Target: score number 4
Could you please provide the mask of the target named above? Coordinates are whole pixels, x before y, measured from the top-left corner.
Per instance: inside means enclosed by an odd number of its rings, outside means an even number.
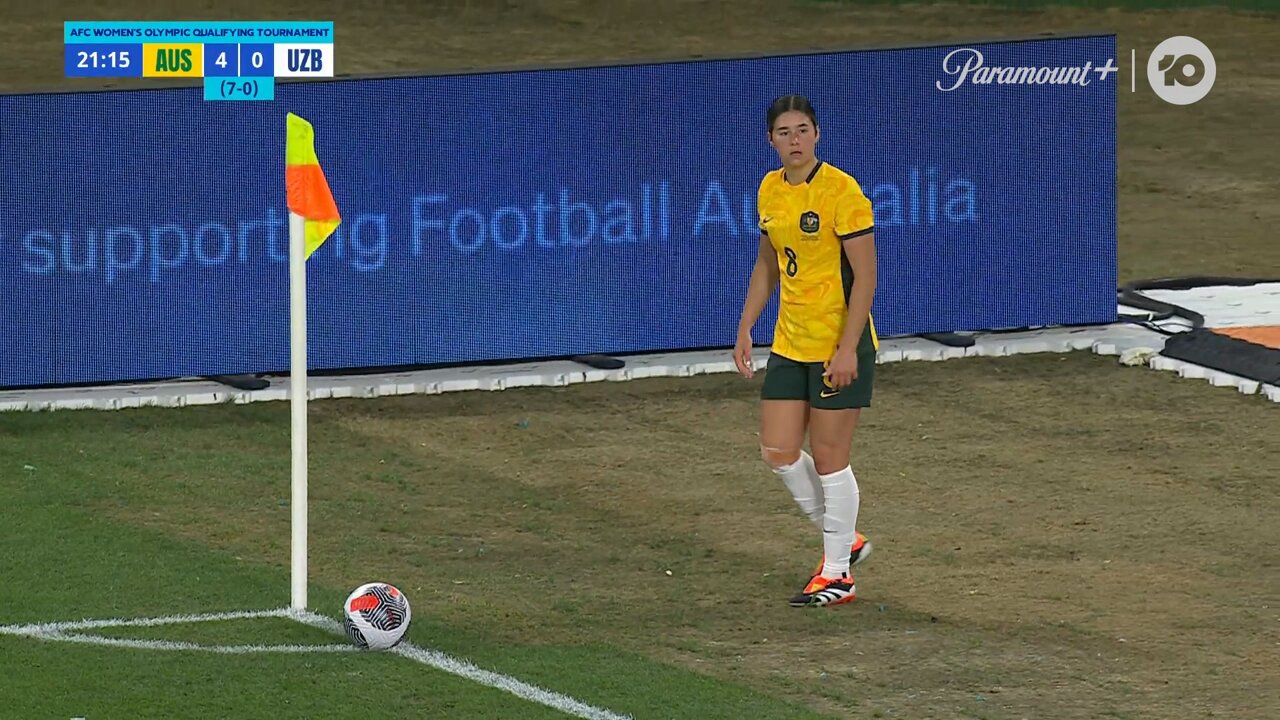
[[[260,51],[255,51],[250,55],[249,62],[254,69],[262,69],[264,64],[264,54]],[[229,64],[226,51],[221,51],[214,63],[221,68],[226,69]]]

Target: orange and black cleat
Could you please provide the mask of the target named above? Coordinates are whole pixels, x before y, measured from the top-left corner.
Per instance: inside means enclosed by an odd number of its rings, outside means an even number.
[[[851,602],[856,599],[856,589],[853,576],[847,573],[838,578],[826,578],[819,574],[812,578],[801,593],[791,598],[790,603],[791,607],[819,607],[837,605]]]

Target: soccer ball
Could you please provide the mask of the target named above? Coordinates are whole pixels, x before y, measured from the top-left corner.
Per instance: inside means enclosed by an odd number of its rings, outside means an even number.
[[[401,642],[410,624],[411,612],[407,597],[396,587],[386,583],[375,582],[362,585],[354,590],[345,601],[343,608],[343,627],[347,636],[358,648],[366,650],[386,650],[394,647]]]

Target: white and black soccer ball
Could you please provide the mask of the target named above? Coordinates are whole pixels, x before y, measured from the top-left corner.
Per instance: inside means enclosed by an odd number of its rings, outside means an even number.
[[[386,650],[394,647],[401,642],[410,624],[411,612],[407,597],[395,586],[380,581],[362,585],[354,590],[345,601],[343,608],[343,628],[350,641],[362,650]]]

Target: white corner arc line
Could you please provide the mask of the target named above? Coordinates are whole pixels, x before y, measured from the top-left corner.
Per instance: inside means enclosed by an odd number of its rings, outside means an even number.
[[[152,627],[165,625],[258,618],[286,618],[340,635],[344,634],[338,621],[307,611],[283,608],[271,610],[178,615],[151,618],[87,620],[0,626],[0,635],[26,636],[42,640],[153,650],[210,652],[219,654],[282,653],[331,653],[364,652],[349,644],[311,645],[202,645],[188,642],[109,637],[82,633],[77,631],[123,627]],[[586,720],[633,720],[630,716],[622,715],[499,673],[488,671],[439,651],[418,647],[406,641],[389,652],[443,671]]]
[[[439,651],[422,648],[406,642],[394,648],[390,652],[449,673],[465,678],[486,686],[505,691],[527,700],[550,707],[570,715],[588,720],[631,720],[630,716],[620,715],[609,710],[590,705],[571,697],[507,676],[480,668],[469,662],[460,660]],[[302,623],[340,633],[342,628],[336,620],[307,611],[290,611],[290,616]]]

